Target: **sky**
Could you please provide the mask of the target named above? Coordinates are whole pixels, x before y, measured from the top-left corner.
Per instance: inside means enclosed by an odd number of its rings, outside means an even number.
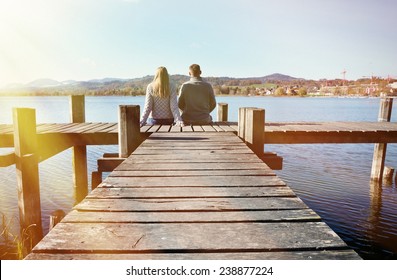
[[[342,78],[342,72],[346,70],[345,78],[353,80],[372,75],[384,77],[391,76],[397,77],[397,1],[393,0],[204,0],[197,1],[180,0],[0,0],[0,87],[15,83],[26,83],[43,77],[61,81],[98,79],[107,77],[118,78],[136,78],[154,74],[157,67],[166,66],[170,74],[188,74],[189,64],[196,63],[201,65],[203,76],[258,77],[278,73],[306,79],[329,79]]]

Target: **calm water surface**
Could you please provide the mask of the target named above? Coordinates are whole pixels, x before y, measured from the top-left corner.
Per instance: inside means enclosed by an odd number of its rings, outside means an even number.
[[[276,152],[284,158],[283,170],[276,172],[297,194],[310,207],[316,211],[336,233],[365,259],[397,259],[397,189],[394,183],[375,190],[370,187],[369,181],[373,150],[373,144],[324,144],[322,145],[267,145],[264,150]],[[376,121],[379,108],[379,99],[355,98],[285,98],[263,97],[218,97],[216,101],[229,103],[229,121],[237,121],[238,108],[252,106],[266,108],[266,122],[281,121]],[[40,182],[44,229],[48,229],[48,215],[56,209],[70,210],[74,203],[71,177],[72,173],[71,152],[68,150],[40,164]],[[36,108],[37,122],[69,122],[69,106],[67,97],[0,97],[0,123],[12,123],[12,106]],[[86,121],[117,122],[119,104],[137,104],[143,106],[144,97],[86,97]],[[9,217],[13,217],[16,225],[18,217],[15,166],[0,169],[0,211]],[[96,160],[105,152],[118,152],[117,146],[88,146],[89,175],[96,167]],[[397,168],[397,146],[389,143],[387,155],[386,165]],[[392,121],[397,119],[393,114]],[[0,149],[0,153],[7,150]]]

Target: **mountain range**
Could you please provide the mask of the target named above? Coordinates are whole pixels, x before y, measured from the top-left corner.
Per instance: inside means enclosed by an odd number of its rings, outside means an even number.
[[[92,89],[111,84],[116,84],[120,86],[125,85],[133,85],[137,87],[143,86],[153,80],[153,76],[148,75],[140,78],[125,79],[117,78],[113,78],[93,79],[85,81],[68,80],[64,81],[59,81],[52,79],[45,78],[35,80],[25,84],[10,84],[3,88],[3,90],[31,89],[47,89],[51,88],[64,89],[71,89],[76,88],[85,89]],[[284,74],[275,73],[270,75],[259,77],[240,78],[222,77],[203,77],[213,84],[220,85],[234,81],[254,81],[264,83],[271,81],[286,81],[303,80],[301,79],[292,77]],[[177,83],[181,83],[188,80],[190,77],[183,75],[171,75],[171,80]]]

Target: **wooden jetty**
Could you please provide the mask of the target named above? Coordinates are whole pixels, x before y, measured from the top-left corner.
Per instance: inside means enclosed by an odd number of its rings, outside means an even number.
[[[315,212],[307,207],[281,179],[239,138],[232,132],[188,132],[184,133],[158,132],[152,134],[42,240],[26,258],[30,260],[45,259],[359,259],[358,255],[345,244],[321,219]]]
[[[381,142],[390,143],[397,143],[397,123],[393,122],[387,122],[383,123],[375,122],[285,122],[283,123],[266,123],[264,134],[264,144],[343,144],[366,143],[377,143]],[[57,124],[37,124],[37,136],[40,143],[56,142],[59,141],[66,147],[76,144],[81,145],[118,145],[118,123],[59,123]],[[194,126],[177,127],[168,125],[146,125],[141,128],[141,132],[148,135],[154,132],[238,132],[238,122],[214,122],[213,124],[205,126],[194,125]],[[0,147],[14,147],[13,136],[13,125],[0,124]],[[2,166],[6,166],[5,156],[1,162]],[[50,157],[45,155],[40,157],[42,161]],[[9,165],[15,163],[10,156]],[[44,146],[39,148],[44,150]],[[42,151],[46,154],[51,153]]]
[[[238,122],[227,122],[227,104],[218,104],[218,121],[206,126],[146,126],[139,128],[139,106],[120,106],[119,123],[85,123],[84,112],[84,97],[72,96],[71,101],[71,123],[59,124],[36,124],[34,109],[14,109],[14,125],[0,125],[0,147],[15,148],[12,152],[0,155],[0,167],[15,164],[17,169],[21,228],[26,228],[35,223],[32,243],[37,245],[27,259],[66,258],[275,258],[287,259],[298,258],[358,258],[315,213],[306,206],[269,168],[281,168],[282,159],[273,153],[265,153],[263,147],[267,144],[348,143],[376,143],[371,178],[381,182],[387,143],[397,143],[397,123],[390,123],[392,99],[382,100],[378,122],[319,122],[265,123],[264,109],[254,108],[240,108]],[[38,173],[38,163],[71,147],[73,148],[73,166],[75,198],[80,204],[38,244],[42,238],[41,213]],[[89,194],[88,183],[86,145],[110,145],[119,144],[119,154],[108,156],[98,160],[98,172],[93,173],[93,189],[99,184],[98,188]],[[102,183],[102,172],[113,171]],[[107,242],[118,236],[117,242],[111,246]],[[188,233],[176,238],[179,232]],[[197,232],[197,236],[189,237]]]

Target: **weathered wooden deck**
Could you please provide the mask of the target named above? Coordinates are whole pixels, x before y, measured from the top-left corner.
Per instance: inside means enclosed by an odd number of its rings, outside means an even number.
[[[280,178],[265,164],[232,132],[189,132],[183,133],[163,132],[153,133],[120,165],[40,242],[26,258],[30,260],[41,259],[359,259],[358,255],[345,244],[321,219],[314,211],[308,208]],[[162,130],[164,126],[150,129]]]
[[[263,144],[303,144],[346,143],[397,143],[397,122],[290,122],[288,123],[266,123],[264,131]],[[73,146],[98,145],[119,145],[118,132],[118,123],[55,123],[53,124],[38,124],[36,128],[37,133],[38,153],[38,158],[39,162],[43,161]],[[167,125],[148,125],[141,128],[141,134],[147,136],[155,132],[181,132],[185,133],[194,132],[233,132],[238,133],[238,126],[237,122],[215,122],[211,125],[199,126],[200,125],[180,127]],[[10,148],[14,147],[14,130],[12,125],[0,124],[0,148]],[[0,154],[0,167],[8,166],[15,163],[15,156],[13,152],[9,152],[5,154]]]
[[[397,122],[286,122],[284,123],[266,123],[264,135],[264,144],[297,144],[320,143],[397,143]],[[47,143],[50,141],[57,141],[65,146],[82,145],[118,144],[118,123],[60,123],[56,124],[37,124],[38,143]],[[179,127],[167,125],[148,125],[141,128],[141,133],[166,132],[234,132],[238,131],[238,126],[237,122],[215,122],[211,125],[201,126],[198,125],[192,126]],[[0,124],[0,147],[13,147],[13,125]]]

